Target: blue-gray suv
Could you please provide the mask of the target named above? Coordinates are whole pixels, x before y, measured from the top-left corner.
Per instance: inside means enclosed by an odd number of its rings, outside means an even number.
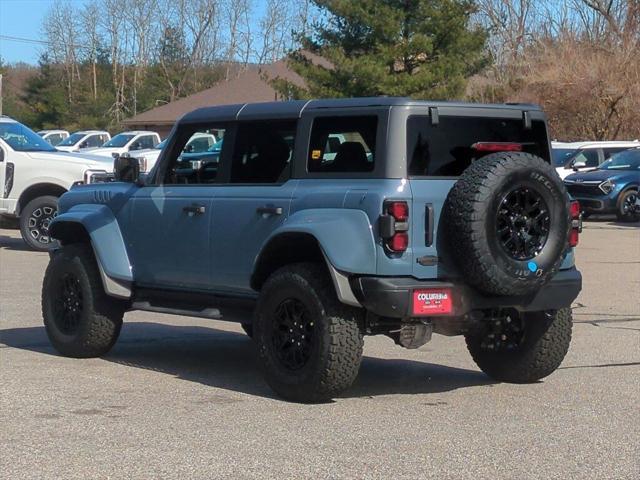
[[[77,186],[60,198],[59,211],[49,230],[61,247],[52,253],[43,284],[42,303],[44,322],[51,342],[61,354],[75,358],[105,355],[117,340],[126,310],[143,310],[239,322],[256,343],[268,383],[284,398],[304,402],[326,401],[352,385],[360,366],[364,335],[386,335],[405,348],[417,348],[431,339],[432,333],[464,336],[473,359],[485,373],[502,382],[535,382],[557,369],[569,347],[572,325],[570,305],[581,289],[581,276],[575,267],[573,250],[581,227],[579,205],[571,200],[552,166],[545,116],[535,105],[485,105],[416,101],[399,98],[359,98],[206,107],[191,112],[177,122],[153,171],[142,181],[136,159],[124,157],[114,159],[115,182]],[[192,160],[182,152],[190,137],[208,132],[223,140],[219,155]]]

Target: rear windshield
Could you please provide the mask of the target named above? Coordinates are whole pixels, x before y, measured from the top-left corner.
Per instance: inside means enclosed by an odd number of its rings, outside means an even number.
[[[512,142],[522,144],[523,151],[538,155],[549,162],[548,142],[545,125],[543,121],[532,121],[532,129],[525,129],[522,119],[511,119],[468,117],[440,116],[438,124],[433,125],[429,116],[410,116],[407,125],[407,156],[410,176],[460,176],[473,160],[487,154],[480,154],[471,147],[477,142]]]

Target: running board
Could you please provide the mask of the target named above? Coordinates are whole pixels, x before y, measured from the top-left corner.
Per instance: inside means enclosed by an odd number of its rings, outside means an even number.
[[[131,310],[139,310],[152,312],[187,316],[222,320],[223,317],[219,309],[210,307],[198,308],[200,307],[189,308],[185,307],[179,308],[164,306],[153,305],[147,301],[137,301],[132,303]]]

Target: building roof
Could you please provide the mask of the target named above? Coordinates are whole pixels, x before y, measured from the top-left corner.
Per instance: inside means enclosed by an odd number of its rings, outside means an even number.
[[[186,113],[205,106],[239,104],[274,101],[279,99],[278,95],[268,81],[281,78],[300,86],[304,84],[303,79],[287,67],[285,61],[279,61],[272,64],[257,66],[249,66],[227,80],[223,80],[212,87],[184,98],[157,107],[127,119],[123,123],[131,127],[138,125],[171,125]]]

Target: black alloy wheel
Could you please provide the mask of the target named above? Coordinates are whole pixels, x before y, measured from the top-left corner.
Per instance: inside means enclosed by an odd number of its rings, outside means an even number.
[[[294,298],[287,298],[277,308],[273,320],[273,332],[272,336],[273,346],[277,356],[283,366],[292,371],[298,370],[304,367],[310,358],[313,342],[314,323],[310,313],[303,303],[299,300]]]
[[[521,261],[533,259],[541,252],[547,242],[550,226],[550,218],[548,206],[540,193],[530,187],[519,187],[507,193],[502,200],[498,209],[496,225],[499,243],[508,255],[515,260]]]
[[[80,281],[73,273],[66,273],[60,281],[58,295],[55,301],[55,322],[57,327],[63,334],[70,335],[77,333],[80,324],[83,307],[83,296]]]

